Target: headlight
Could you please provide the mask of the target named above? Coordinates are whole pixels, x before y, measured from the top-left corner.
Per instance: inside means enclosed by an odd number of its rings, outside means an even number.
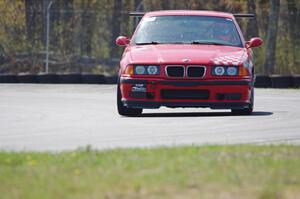
[[[140,75],[146,74],[145,73],[146,71],[145,66],[136,66],[134,72],[135,70],[135,74]]]
[[[215,67],[213,71],[214,75],[216,75],[220,76],[225,74],[225,68],[221,66],[216,66],[218,67]]]
[[[212,71],[212,75],[217,76],[234,76],[238,75],[238,67],[234,66],[216,66],[214,67],[213,67]]]
[[[160,67],[155,65],[138,65],[134,66],[134,74],[139,75],[159,75],[160,73]]]
[[[158,72],[158,67],[156,66],[148,66],[147,69],[148,74],[153,75],[157,74]]]
[[[228,67],[227,70],[227,75],[232,76],[238,75],[238,71],[237,67]]]

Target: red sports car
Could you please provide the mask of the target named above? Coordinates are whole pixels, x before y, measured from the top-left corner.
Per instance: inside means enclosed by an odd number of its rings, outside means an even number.
[[[141,114],[143,109],[151,109],[163,106],[174,108],[179,107],[209,107],[213,109],[231,109],[233,114],[247,115],[252,113],[254,102],[254,69],[251,48],[261,45],[263,41],[259,38],[253,38],[249,41],[245,41],[241,31],[235,19],[236,14],[208,11],[158,11],[145,13],[131,39],[121,36],[116,39],[116,45],[126,46],[120,64],[117,94],[117,103],[119,115],[136,116]]]

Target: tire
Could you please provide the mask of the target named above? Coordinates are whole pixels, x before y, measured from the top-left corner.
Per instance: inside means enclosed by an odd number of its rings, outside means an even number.
[[[250,104],[249,108],[239,109],[231,109],[232,114],[235,115],[251,115],[253,113],[254,101],[254,90],[252,87],[251,92]]]
[[[122,98],[120,89],[120,85],[118,82],[117,91],[117,103],[118,113],[123,116],[136,117],[141,115],[143,109],[137,108],[129,108],[123,105],[122,101],[121,103],[121,98]]]

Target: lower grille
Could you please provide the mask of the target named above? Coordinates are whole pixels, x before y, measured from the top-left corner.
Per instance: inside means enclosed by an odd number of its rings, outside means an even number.
[[[240,93],[217,93],[216,98],[218,100],[240,100],[242,98],[242,94]]]
[[[146,98],[146,93],[144,92],[129,92],[129,97],[132,98],[141,99]]]
[[[207,100],[209,97],[209,90],[171,90],[163,89],[165,90],[161,90],[161,98],[164,99],[196,99]]]

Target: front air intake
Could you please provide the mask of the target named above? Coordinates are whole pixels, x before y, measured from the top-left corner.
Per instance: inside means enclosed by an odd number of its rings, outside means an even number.
[[[210,92],[208,91],[210,90],[194,90],[196,89],[190,90],[180,90],[162,89],[160,94],[162,99],[175,99],[198,100],[205,100],[209,99]]]

